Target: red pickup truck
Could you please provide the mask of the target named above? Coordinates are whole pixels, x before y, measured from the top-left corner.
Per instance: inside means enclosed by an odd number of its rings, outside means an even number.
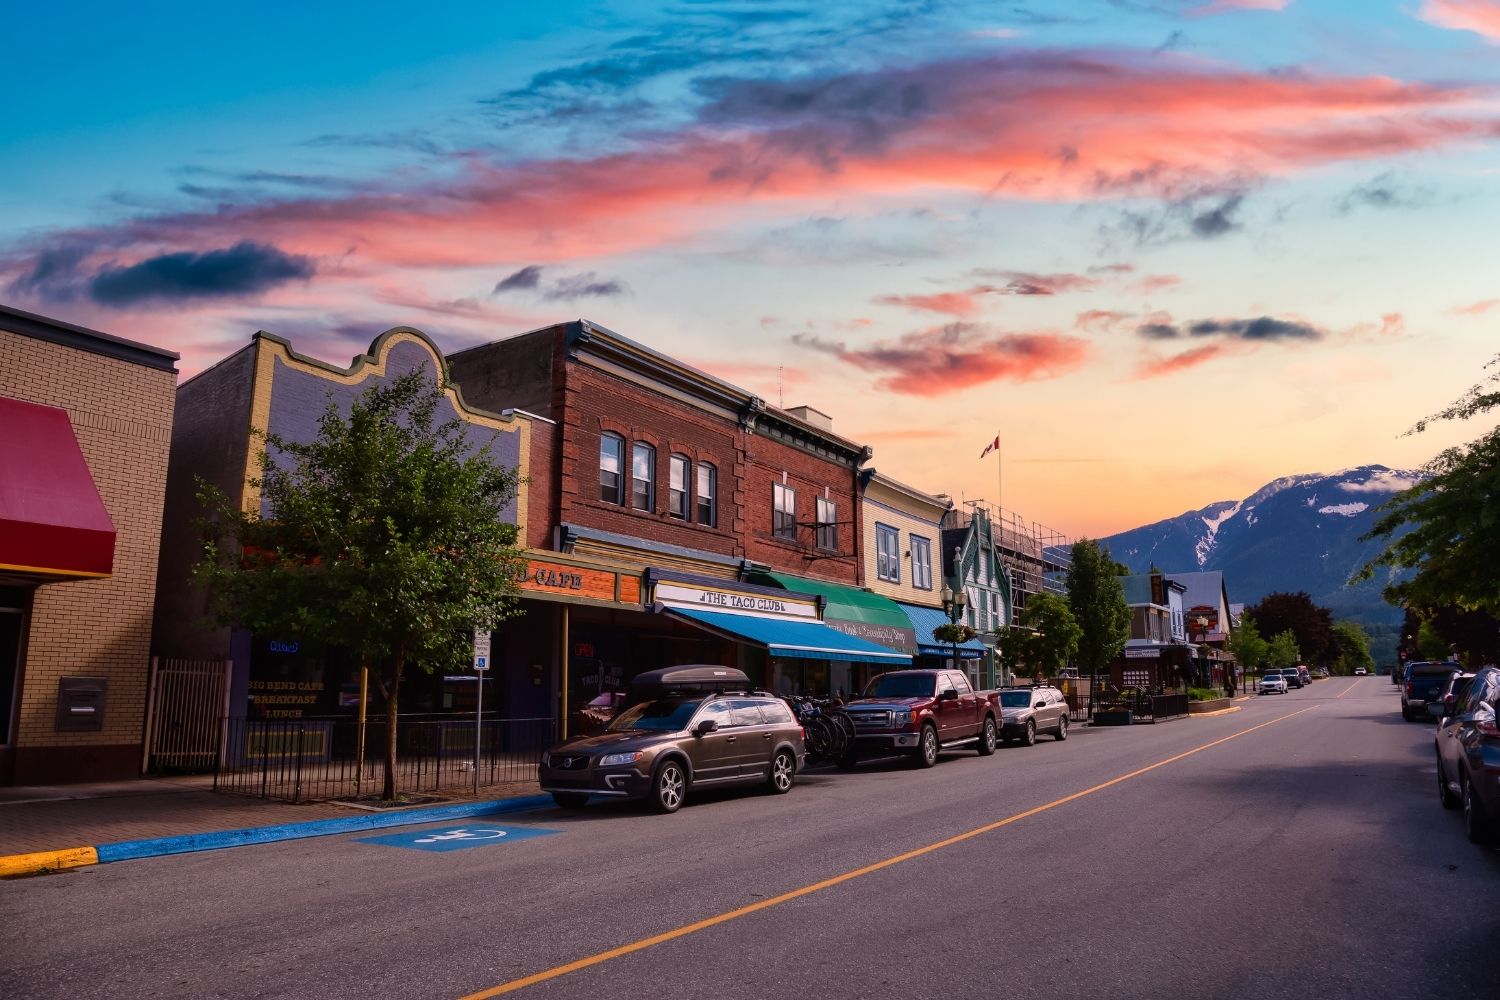
[[[883,673],[872,680],[863,694],[843,707],[854,724],[856,735],[853,746],[840,763],[851,766],[859,756],[910,754],[921,767],[935,766],[940,751],[970,747],[985,756],[995,753],[1000,713],[995,692],[975,692],[964,671],[916,669]]]

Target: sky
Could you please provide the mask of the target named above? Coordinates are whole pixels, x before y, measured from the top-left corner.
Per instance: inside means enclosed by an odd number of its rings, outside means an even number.
[[[866,3],[763,0],[407,4],[25,5],[9,14],[8,100],[0,105],[0,301],[179,352],[185,379],[270,330],[320,359],[345,364],[388,327],[414,325],[449,352],[581,316],[786,406],[810,405],[832,416],[836,433],[873,447],[872,467],[920,489],[995,504],[1070,536],[1102,536],[1249,493],[1276,477],[1376,464],[1408,469],[1486,429],[1447,423],[1404,433],[1481,379],[1500,336],[1500,0],[1084,0]]]

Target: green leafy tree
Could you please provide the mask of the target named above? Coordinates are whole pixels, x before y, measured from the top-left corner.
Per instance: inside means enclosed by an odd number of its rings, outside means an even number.
[[[1365,538],[1384,541],[1387,547],[1358,573],[1355,579],[1367,579],[1382,567],[1390,576],[1383,593],[1390,602],[1424,612],[1424,616],[1450,608],[1460,611],[1482,611],[1500,618],[1500,538],[1500,425],[1470,443],[1446,449],[1423,468],[1429,478],[1394,497],[1381,508],[1381,517]],[[1467,420],[1500,406],[1500,374],[1489,375],[1448,408],[1418,423],[1406,433],[1421,433],[1434,421]],[[1499,354],[1485,368],[1500,365]]]
[[[1290,630],[1285,630],[1274,636],[1270,641],[1267,652],[1267,661],[1271,667],[1280,668],[1296,666],[1301,662],[1301,653],[1299,649],[1296,634]]]
[[[1340,653],[1334,638],[1331,612],[1326,608],[1316,604],[1306,591],[1296,593],[1274,592],[1265,596],[1259,603],[1248,609],[1264,635],[1275,635],[1286,630],[1292,631],[1303,656],[1313,663],[1326,664],[1334,662]]]
[[[1266,661],[1269,644],[1261,635],[1253,614],[1247,610],[1241,616],[1239,626],[1232,630],[1228,643],[1228,648],[1237,661],[1248,671],[1259,669]]]
[[[1351,621],[1340,621],[1333,625],[1334,638],[1340,649],[1340,654],[1333,668],[1334,673],[1351,675],[1358,666],[1373,671],[1374,661],[1370,651],[1369,637],[1359,624]]]
[[[400,683],[409,668],[427,672],[465,669],[469,661],[472,629],[490,629],[512,612],[524,562],[516,545],[517,529],[502,519],[518,488],[517,472],[492,463],[485,447],[472,445],[460,420],[436,421],[443,397],[426,368],[365,390],[345,416],[331,403],[320,419],[316,438],[305,444],[266,434],[261,489],[267,514],[242,510],[218,489],[199,481],[199,499],[208,511],[203,556],[193,571],[195,580],[207,587],[214,614],[222,625],[290,635],[350,651],[369,670],[386,709],[384,799],[394,799]]]
[[[1091,674],[1090,697],[1097,688],[1097,672],[1122,653],[1129,636],[1130,610],[1125,598],[1119,565],[1095,539],[1082,539],[1071,546],[1071,561],[1066,578],[1068,605],[1081,632],[1077,654],[1080,664]]]
[[[1441,661],[1449,658],[1449,644],[1444,639],[1435,625],[1429,621],[1423,621],[1420,626],[1416,638],[1418,653],[1422,659]]]
[[[1040,674],[1054,678],[1076,652],[1082,631],[1077,624],[1067,603],[1058,595],[1044,592],[1031,597],[1018,616],[1017,624],[1022,627],[1005,630],[996,646],[1003,664],[1014,674]]]

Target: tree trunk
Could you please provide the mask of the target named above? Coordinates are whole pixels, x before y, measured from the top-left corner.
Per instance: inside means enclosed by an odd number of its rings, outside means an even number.
[[[402,659],[398,656],[393,673],[393,678],[386,694],[386,707],[387,711],[386,732],[385,764],[382,795],[384,801],[393,801],[396,797],[396,776],[398,733],[398,699],[403,663]]]

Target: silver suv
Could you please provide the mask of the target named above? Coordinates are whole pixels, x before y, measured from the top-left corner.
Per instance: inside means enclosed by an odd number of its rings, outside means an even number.
[[[1029,746],[1034,744],[1038,733],[1047,733],[1057,740],[1066,740],[1069,723],[1069,709],[1064,695],[1059,689],[1050,685],[1002,688],[998,693],[998,701],[1002,716],[1000,736],[1005,745],[1017,742]]]

